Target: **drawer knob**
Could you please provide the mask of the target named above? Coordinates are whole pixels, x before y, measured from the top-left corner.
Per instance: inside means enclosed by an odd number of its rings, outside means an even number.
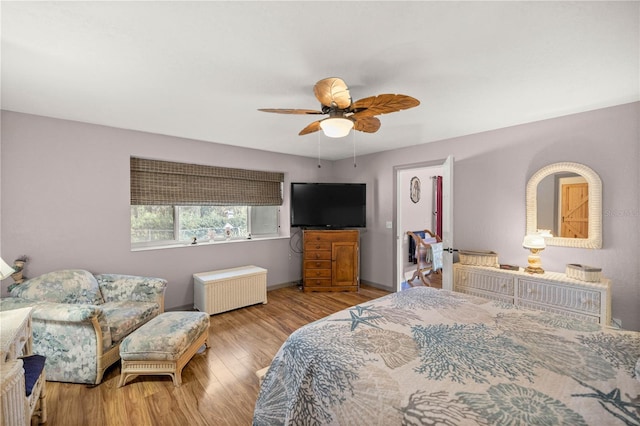
[[[322,264],[320,262],[316,262],[316,266],[320,266]]]
[[[527,291],[528,294],[531,294],[533,292],[531,288],[528,288]]]

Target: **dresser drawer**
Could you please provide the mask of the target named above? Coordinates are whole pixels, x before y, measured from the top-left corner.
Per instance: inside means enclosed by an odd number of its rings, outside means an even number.
[[[314,241],[305,241],[304,246],[304,251],[314,251],[319,250],[330,251],[331,249],[331,242],[329,241],[322,241],[318,242]]]
[[[310,287],[330,287],[331,285],[331,279],[329,278],[321,279],[323,278],[306,278],[304,282],[304,285]]]
[[[501,295],[513,297],[514,293],[514,279],[512,276],[498,275],[493,275],[489,273],[485,273],[481,274],[466,270],[462,268],[456,268],[454,278],[456,291],[459,287],[463,288],[480,290],[484,293],[495,293]],[[471,294],[476,294],[474,293],[468,292]]]
[[[304,236],[305,248],[307,243],[315,243],[341,241],[359,241],[359,231],[318,231],[320,232],[307,231]]]
[[[514,302],[514,297],[509,295],[498,293],[479,290],[475,288],[459,286],[454,287],[454,291],[467,294],[474,296],[481,297],[486,299],[499,301],[511,304],[515,303]]]
[[[519,279],[519,298],[526,302],[532,302],[547,305],[551,307],[558,307],[595,315],[599,315],[601,311],[601,296],[600,292],[582,288],[576,288],[565,285],[556,285],[549,283],[524,279]]]
[[[332,273],[331,269],[307,269],[304,273],[304,277],[307,278],[331,278]]]
[[[304,266],[305,270],[308,269],[331,269],[331,261],[329,260],[305,260],[304,262]]]
[[[306,261],[317,260],[331,260],[331,251],[329,250],[314,250],[312,251],[305,251],[304,254],[304,260]]]

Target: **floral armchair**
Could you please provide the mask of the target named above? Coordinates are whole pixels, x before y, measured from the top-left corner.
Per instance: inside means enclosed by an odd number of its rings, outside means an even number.
[[[53,381],[94,384],[100,384],[105,370],[119,359],[119,346],[122,339],[141,326],[164,311],[164,293],[167,281],[160,278],[144,277],[116,274],[106,274],[94,275],[84,270],[61,270],[30,279],[11,289],[11,297],[0,299],[0,311],[32,306],[33,352],[46,356],[46,380]]]

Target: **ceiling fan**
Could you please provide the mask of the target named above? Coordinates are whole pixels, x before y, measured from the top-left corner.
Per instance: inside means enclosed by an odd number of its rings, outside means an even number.
[[[321,110],[297,109],[259,109],[259,111],[285,114],[329,115],[328,117],[311,123],[299,132],[299,135],[305,135],[322,129],[327,136],[336,138],[348,135],[351,129],[368,133],[375,133],[381,126],[380,120],[374,116],[412,108],[421,104],[418,100],[410,96],[399,94],[382,94],[361,99],[353,103],[346,83],[340,78],[332,77],[319,80],[314,87],[314,93],[322,106]]]

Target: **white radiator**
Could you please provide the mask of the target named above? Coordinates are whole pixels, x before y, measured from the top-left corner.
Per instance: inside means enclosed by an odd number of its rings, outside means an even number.
[[[210,315],[260,303],[267,304],[267,298],[266,283],[268,270],[251,265],[234,268],[194,274],[194,308],[202,312],[206,312]]]

